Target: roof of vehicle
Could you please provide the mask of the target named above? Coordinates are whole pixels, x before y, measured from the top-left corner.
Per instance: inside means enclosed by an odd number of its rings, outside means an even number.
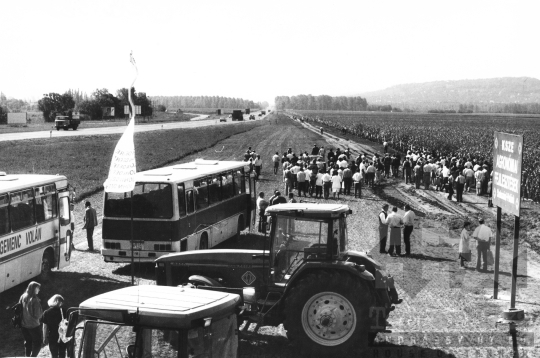
[[[10,174],[2,175],[3,171],[0,175],[0,193],[3,193],[22,189],[27,188],[32,186],[36,186],[48,184],[52,183],[57,182],[57,189],[62,188],[67,186],[67,177],[60,175],[54,175],[32,174]]]
[[[86,300],[79,305],[79,309],[88,309],[89,311],[83,313],[96,318],[118,323],[127,323],[127,317],[118,311],[127,310],[129,314],[138,312],[138,324],[142,326],[179,329],[186,328],[191,328],[193,321],[210,317],[216,319],[232,314],[240,299],[239,295],[223,292],[194,289],[196,288],[147,285],[127,287],[101,294]]]
[[[300,216],[307,214],[324,217],[325,216],[331,217],[335,217],[342,213],[349,213],[349,206],[344,204],[327,204],[305,203],[287,203],[285,204],[280,204],[269,206],[266,210],[266,214],[272,214],[274,213],[283,215]]]
[[[197,159],[194,162],[184,163],[136,173],[135,178],[135,182],[183,182],[231,170],[239,169],[245,166],[246,162],[236,161],[224,161]]]

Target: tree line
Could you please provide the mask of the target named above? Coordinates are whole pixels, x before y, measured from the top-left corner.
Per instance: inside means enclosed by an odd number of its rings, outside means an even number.
[[[312,110],[333,110],[356,111],[366,111],[368,107],[367,99],[360,97],[348,97],[344,96],[334,97],[326,95],[313,96],[311,95],[299,95],[291,97],[285,96],[277,96],[275,99],[275,105],[277,109]]]
[[[235,108],[239,109],[252,108],[256,109],[268,107],[268,102],[257,102],[240,98],[236,98],[216,96],[151,96],[152,103],[156,106],[160,106],[160,108],[172,109],[195,108]]]
[[[44,94],[43,98],[38,101],[38,109],[43,112],[44,119],[48,122],[54,122],[56,115],[65,115],[72,116],[73,112],[77,112],[88,116],[92,119],[113,118],[122,118],[126,116],[124,113],[124,106],[129,106],[132,111],[128,98],[128,89],[124,88],[117,90],[116,95],[109,93],[108,89],[102,89],[97,89],[89,96],[77,90],[68,90],[64,94],[52,93]],[[144,92],[138,92],[132,87],[131,92],[134,105],[141,106],[141,116],[151,116],[153,111],[151,102]],[[114,115],[109,111],[104,111],[104,108],[114,108]]]

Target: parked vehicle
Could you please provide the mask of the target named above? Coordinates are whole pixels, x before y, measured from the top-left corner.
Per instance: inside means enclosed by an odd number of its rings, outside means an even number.
[[[53,268],[60,269],[70,264],[74,226],[74,219],[71,214],[68,182],[65,176],[57,175],[11,174],[0,172],[0,293],[14,286],[40,275],[42,279],[47,279]]]
[[[260,250],[226,249],[196,251],[166,255],[156,260],[156,271],[157,285],[175,286],[189,282],[195,285],[208,286],[215,290],[237,288],[243,288],[244,308],[241,318],[256,324],[255,332],[263,325],[278,325],[283,322],[289,339],[299,345],[302,352],[307,355],[333,355],[342,354],[354,345],[366,345],[374,340],[377,332],[388,332],[386,320],[396,304],[401,303],[394,285],[393,278],[382,271],[381,265],[366,253],[348,250],[347,218],[352,212],[346,204],[313,204],[297,203],[269,206],[266,212],[269,220],[270,231],[269,239]]]
[[[207,160],[198,159],[193,162],[180,164],[136,173],[132,200],[131,193],[104,193],[104,213],[102,229],[102,246],[101,253],[105,262],[131,262],[132,254],[137,262],[152,262],[158,257],[173,252],[206,249],[210,248],[229,238],[236,236],[249,225],[255,214],[256,182],[245,169],[246,162]]]
[[[222,117],[218,120],[221,122],[225,122],[228,120],[224,117]]]
[[[77,130],[77,129],[80,124],[80,120],[78,117],[74,117],[70,118],[69,116],[56,116],[55,119],[55,127],[57,131],[61,129],[67,130],[70,128],[74,129],[72,130]]]
[[[255,120],[255,115],[251,114],[249,117],[249,120]]]
[[[152,285],[144,285],[124,288],[98,295],[81,303],[78,308],[72,308],[68,310],[69,321],[66,338],[71,338],[68,345],[68,356],[77,358],[104,357],[125,357],[134,358],[157,357],[237,357],[238,345],[236,310],[242,301],[238,294],[194,289],[189,287],[159,287]]]

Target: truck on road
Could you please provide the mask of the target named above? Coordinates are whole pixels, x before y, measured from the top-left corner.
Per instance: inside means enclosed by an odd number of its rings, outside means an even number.
[[[243,114],[242,110],[233,110],[232,115],[232,120],[235,121],[243,121]]]
[[[70,127],[74,130],[76,130],[80,124],[80,120],[79,118],[75,116],[71,117],[62,115],[57,115],[55,118],[55,127],[58,132],[61,128],[67,131]]]

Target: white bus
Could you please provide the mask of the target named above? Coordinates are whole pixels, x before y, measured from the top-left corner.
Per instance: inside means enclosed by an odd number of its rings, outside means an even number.
[[[45,278],[54,267],[58,269],[69,265],[74,226],[70,213],[69,192],[67,188],[67,177],[56,175],[8,174],[0,171],[0,293],[20,283],[31,279],[41,274]]]
[[[131,229],[133,226],[133,256],[136,262],[152,262],[159,257],[168,253],[210,248],[229,238],[233,237],[250,225],[255,216],[255,181],[244,168],[247,163],[238,161],[197,160],[196,161],[137,173],[135,179],[135,190],[131,193],[104,193],[104,213],[102,231],[102,256],[106,262],[130,262],[132,254],[131,243]],[[131,196],[133,192],[133,209]]]

